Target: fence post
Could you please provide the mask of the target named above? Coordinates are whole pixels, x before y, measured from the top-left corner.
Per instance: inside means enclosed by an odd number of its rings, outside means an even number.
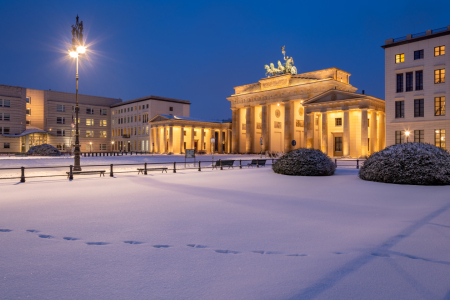
[[[359,159],[357,159],[357,167],[355,168],[359,169]]]
[[[337,167],[337,159],[335,159],[335,167]]]
[[[256,163],[257,168],[259,168],[259,160],[257,158]]]
[[[222,162],[220,158],[219,160],[220,164],[220,170],[223,170]]]
[[[73,165],[70,165],[69,178],[69,180],[73,180]]]
[[[173,173],[176,173],[176,162],[174,162]]]
[[[239,160],[239,168],[242,169],[242,160]]]
[[[144,166],[144,175],[147,175],[147,164],[145,161]]]
[[[23,182],[21,183],[25,182],[25,167],[21,167],[21,177],[20,182]]]
[[[110,177],[114,177],[113,170],[113,164],[111,164],[110,167]]]
[[[198,171],[201,171],[201,161],[197,162],[199,163],[199,166]]]

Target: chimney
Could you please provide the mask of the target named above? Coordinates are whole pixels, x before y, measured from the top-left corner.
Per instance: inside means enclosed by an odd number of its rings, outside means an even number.
[[[362,94],[365,94],[365,90],[362,90]]]

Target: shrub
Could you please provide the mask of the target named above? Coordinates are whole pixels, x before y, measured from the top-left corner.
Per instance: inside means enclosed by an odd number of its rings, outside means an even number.
[[[420,185],[445,185],[450,184],[450,155],[447,151],[430,144],[418,143],[404,143],[391,146],[373,154],[366,160],[359,173],[359,177],[364,180],[388,183]]]
[[[32,155],[51,156],[57,156],[61,155],[60,151],[56,148],[48,144],[44,144],[36,146],[30,148],[27,153],[28,155]]]
[[[321,151],[313,149],[297,149],[284,155],[273,164],[272,168],[275,173],[287,175],[302,176],[326,176],[333,175],[335,170],[335,165],[331,159]]]

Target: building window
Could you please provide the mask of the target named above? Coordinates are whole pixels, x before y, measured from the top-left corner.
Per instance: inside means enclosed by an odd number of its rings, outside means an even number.
[[[26,125],[31,125],[31,121],[30,120],[26,120]]]
[[[10,121],[10,114],[8,113],[4,113],[3,116],[3,121]]]
[[[173,111],[173,107],[169,107],[169,111]]]
[[[56,135],[60,137],[63,136],[65,136],[65,130],[61,130],[59,129],[58,128],[57,133]]]
[[[444,116],[445,114],[445,97],[435,97],[435,116]]]
[[[147,104],[146,106],[147,110],[149,108],[149,104]]]
[[[86,137],[89,138],[89,137],[93,138],[94,136],[94,131],[86,131]]]
[[[435,146],[445,150],[445,129],[437,129],[439,130],[435,130]]]
[[[8,127],[3,127],[3,134],[10,134],[10,128]],[[1,129],[1,126],[0,128]],[[1,133],[1,130],[0,131]]]
[[[92,108],[88,108],[90,107],[86,108],[86,114],[90,114],[93,115],[94,113],[94,109]]]
[[[107,126],[107,120],[100,120],[100,126],[104,127]]]
[[[31,108],[26,108],[26,115],[31,115]]]
[[[100,151],[106,151],[107,150],[106,145],[107,144],[100,144]]]
[[[107,136],[107,132],[105,131],[100,131],[100,137],[102,138],[106,138]]]
[[[401,144],[403,142],[404,132],[405,131],[395,131],[395,144]]]
[[[65,105],[57,105],[57,112],[65,112]]]
[[[441,46],[439,46],[434,48],[434,56],[446,55],[445,54],[445,45]]]
[[[396,55],[395,56],[395,61],[396,65],[398,63],[404,62],[404,54],[398,54]]]
[[[404,101],[395,101],[395,118],[404,118]]]
[[[342,152],[342,137],[335,137],[335,152]]]
[[[63,117],[57,117],[57,124],[65,124],[65,118]]]
[[[10,100],[2,99],[4,100],[0,99],[0,107],[10,107]]]
[[[93,126],[94,124],[94,119],[86,119],[86,126]]]
[[[413,91],[413,72],[407,72],[406,75],[406,92],[411,91]]]
[[[65,144],[63,143],[58,143],[57,145],[57,149],[60,150],[65,150]]]
[[[435,84],[440,83],[445,83],[445,69],[439,69],[435,70]]]
[[[420,71],[416,71],[416,90],[423,90],[423,72],[421,69]]]
[[[10,149],[10,143],[4,143],[4,149]]]
[[[416,50],[418,51],[414,51],[414,60],[416,60],[423,59],[424,57],[424,50]]]
[[[31,97],[26,97],[26,103],[29,104],[31,103]]]
[[[415,99],[414,102],[414,117],[424,117],[424,99]]]
[[[403,74],[397,74],[397,90],[396,88],[397,93],[402,92],[403,92]]]
[[[100,115],[107,115],[107,109],[100,109]]]
[[[414,130],[414,142],[419,143],[423,143],[424,141],[424,130]]]
[[[342,126],[342,118],[335,118],[335,126]]]

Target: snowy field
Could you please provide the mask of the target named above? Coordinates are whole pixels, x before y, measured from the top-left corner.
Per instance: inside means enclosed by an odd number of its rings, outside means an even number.
[[[47,180],[36,178],[23,183],[12,180],[0,180],[0,299],[450,299],[450,186],[405,186],[361,181],[354,169],[338,169],[333,177],[292,177],[275,174],[267,167],[237,170],[211,171],[182,170],[175,173],[153,173],[149,175],[123,174],[115,178],[79,177],[72,181],[58,177]]]

